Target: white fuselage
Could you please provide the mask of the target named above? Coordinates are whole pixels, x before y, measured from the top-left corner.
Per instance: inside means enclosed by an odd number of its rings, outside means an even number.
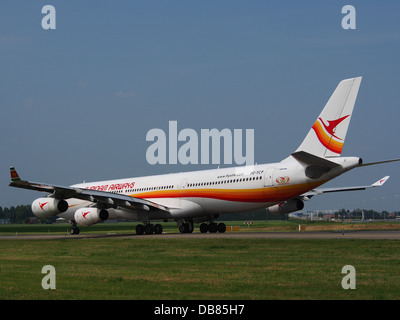
[[[333,178],[357,166],[360,158],[336,158],[332,160],[341,166],[316,179],[309,179],[305,173],[305,167],[291,157],[279,163],[207,170],[114,180],[103,181],[73,185],[72,187],[95,190],[126,195],[151,201],[155,203],[169,208],[169,216],[152,216],[151,219],[184,219],[215,215],[222,213],[241,212],[269,207],[297,197],[308,191],[313,189]],[[116,207],[109,209],[110,219],[121,218],[146,221],[147,217],[143,213]],[[96,204],[78,199],[68,199],[69,209],[65,212],[59,215],[67,219],[72,219],[76,210],[83,207],[90,207]]]

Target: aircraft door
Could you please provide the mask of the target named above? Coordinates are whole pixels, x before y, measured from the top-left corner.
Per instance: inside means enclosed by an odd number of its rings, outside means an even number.
[[[270,187],[274,186],[273,176],[275,168],[268,168],[266,171],[264,178],[264,187]]]
[[[183,179],[181,183],[180,190],[180,196],[184,196],[186,192],[187,184],[187,179]]]

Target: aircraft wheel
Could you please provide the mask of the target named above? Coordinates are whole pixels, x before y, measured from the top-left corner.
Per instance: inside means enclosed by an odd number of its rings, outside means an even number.
[[[161,234],[163,232],[163,228],[161,224],[156,224],[154,227],[154,233],[157,234]]]
[[[215,223],[210,223],[209,226],[209,232],[212,233],[216,233],[218,230],[218,225]]]
[[[153,234],[154,230],[154,228],[152,224],[147,224],[144,228],[144,232],[147,234]]]
[[[217,228],[219,233],[224,233],[226,230],[226,225],[223,223],[219,223]]]
[[[180,233],[193,233],[194,228],[193,223],[194,222],[186,222],[188,223],[183,223],[179,228]]]
[[[72,235],[76,234],[77,236],[80,232],[80,231],[78,227],[73,227],[72,229],[71,227],[70,234]]]
[[[188,222],[184,224],[184,227],[185,233],[193,233],[194,227],[193,222]]]
[[[207,224],[206,223],[202,223],[200,226],[200,232],[203,233],[207,233],[209,228]]]
[[[145,228],[142,224],[138,224],[136,227],[136,234],[138,235],[142,235],[144,234],[144,230]]]

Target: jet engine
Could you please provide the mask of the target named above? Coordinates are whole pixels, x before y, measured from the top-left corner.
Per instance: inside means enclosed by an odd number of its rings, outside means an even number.
[[[35,200],[34,200],[31,206],[32,211],[36,217],[41,218],[48,218],[59,214],[64,212],[68,210],[68,205],[67,201],[63,200],[59,200],[54,198],[40,198]]]
[[[304,209],[304,203],[302,200],[296,199],[290,199],[290,200],[282,202],[282,203],[272,206],[268,208],[271,214],[286,214],[300,210]]]
[[[81,208],[76,211],[74,215],[74,219],[77,225],[85,226],[89,226],[106,220],[109,218],[109,214],[107,210],[103,209],[93,208]]]

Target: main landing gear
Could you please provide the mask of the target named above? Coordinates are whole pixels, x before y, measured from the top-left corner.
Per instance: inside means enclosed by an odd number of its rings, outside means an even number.
[[[226,230],[226,226],[223,222],[219,223],[212,222],[208,224],[204,223],[203,222],[200,226],[200,229],[201,233],[208,233],[206,232],[214,233],[218,232],[220,233],[224,233]]]
[[[163,232],[163,228],[161,224],[157,224],[153,225],[153,224],[148,223],[146,224],[138,224],[136,227],[136,234],[138,235],[160,234]],[[224,233],[226,230],[226,226],[223,222],[219,223],[212,222],[208,223],[202,223],[200,226],[200,232],[205,233],[209,232],[210,233]],[[193,233],[194,229],[194,225],[193,220],[188,220],[185,222],[181,221],[177,221],[180,234],[181,233]]]
[[[184,222],[181,220],[177,222],[180,234],[181,233],[193,233],[194,229],[194,225],[193,220],[186,220],[186,222]]]
[[[200,232],[203,233],[208,233],[206,232],[214,233],[218,232],[223,234],[226,230],[226,225],[222,222],[217,224],[213,221],[209,222],[211,223],[202,223],[200,226]],[[180,233],[193,233],[194,227],[194,225],[193,220],[186,220],[186,222],[181,221],[177,221],[179,228]]]
[[[136,226],[136,232],[138,235],[149,234],[160,234],[163,232],[163,228],[161,224],[155,224],[157,225],[150,224],[142,225],[144,224],[140,224]]]

